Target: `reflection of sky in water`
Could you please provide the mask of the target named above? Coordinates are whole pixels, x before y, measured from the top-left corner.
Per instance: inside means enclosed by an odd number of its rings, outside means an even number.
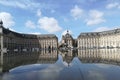
[[[120,80],[120,67],[115,65],[105,64],[89,64],[81,63],[77,57],[74,58],[69,65],[68,67],[68,64],[64,61],[62,60],[61,56],[59,56],[59,60],[54,64],[37,64],[21,66],[13,69],[8,73],[3,74],[2,79],[3,80]]]

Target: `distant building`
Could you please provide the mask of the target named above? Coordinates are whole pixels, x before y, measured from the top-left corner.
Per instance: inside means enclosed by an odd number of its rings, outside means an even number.
[[[67,44],[69,48],[70,47],[73,47],[73,40],[74,42],[72,35],[71,37],[71,33],[70,35],[68,29],[67,32],[64,36],[63,34],[62,37],[61,43],[63,44]]]
[[[0,22],[0,27],[1,35],[3,38],[3,48],[7,50],[8,52],[11,51],[25,52],[29,51],[30,52],[34,52],[34,51],[38,52],[39,50],[46,49],[57,49],[58,45],[58,39],[56,35],[52,34],[42,34],[38,35],[30,34],[24,34],[15,32],[8,29],[4,28],[2,24],[4,23]]]
[[[41,35],[26,34],[18,33],[10,30],[3,27],[3,23],[4,22],[0,21],[0,48],[1,46],[0,50],[1,54],[0,56],[0,60],[1,64],[0,65],[2,65],[6,63],[7,65],[7,63],[11,63],[11,64],[15,62],[11,62],[10,59],[15,56],[17,57],[13,59],[20,58],[21,62],[22,61],[21,58],[24,57],[29,58],[27,57],[36,58],[33,56],[29,56],[32,54],[36,54],[38,59],[41,58],[47,59],[51,58],[49,59],[55,58],[56,60],[57,56],[57,50],[56,50],[58,47],[58,39],[56,35],[52,34],[39,34]],[[19,61],[19,59],[17,60],[13,60],[15,61]]]
[[[72,34],[71,36],[67,30],[67,33],[66,34],[62,36],[62,39],[59,46],[66,44],[66,45],[72,49],[72,48],[76,49],[77,46],[78,52],[77,54],[80,59],[84,59],[91,60],[96,61],[94,60],[100,61],[98,60],[103,61],[107,61],[120,62],[120,29],[113,29],[115,30],[111,30],[99,32],[93,32],[81,33],[78,37],[77,39],[73,39]],[[73,56],[74,54],[74,52],[71,52],[71,55],[69,52],[69,55]]]
[[[99,32],[93,32],[81,33],[78,37],[77,39],[74,39],[68,30],[67,33],[64,35],[62,35],[62,39],[58,46],[58,39],[56,35],[52,34],[42,34],[38,35],[28,34],[18,33],[10,30],[3,27],[3,23],[4,22],[0,21],[0,53],[1,51],[0,58],[1,65],[2,67],[3,63],[13,63],[14,60],[17,64],[17,62],[21,61],[22,57],[26,62],[26,58],[34,59],[35,57],[41,59],[50,60],[55,59],[56,61],[58,55],[57,50],[59,48],[61,48],[67,52],[63,53],[64,57],[69,58],[70,60],[74,57],[71,56],[76,56],[76,55],[82,60],[86,59],[84,60],[103,61],[120,62],[120,29],[116,29],[107,31]],[[20,58],[20,60],[18,59],[17,61],[17,58]],[[69,51],[66,51],[67,50]],[[31,55],[32,54],[34,55]],[[13,58],[15,59],[12,59]]]
[[[101,32],[97,32],[85,33],[81,33],[78,37],[77,42],[78,40],[77,46],[78,44],[78,57],[82,59],[86,59],[101,60],[114,61],[119,62],[120,60],[120,29],[115,29],[113,30],[105,31]]]
[[[71,34],[70,34],[68,30],[67,29],[67,33],[64,35],[62,35],[62,39],[59,44],[59,47],[64,47],[62,48],[66,47],[68,47],[66,48],[70,51],[68,51],[69,53],[65,55],[69,56],[73,56],[73,50],[70,49],[72,49],[76,47],[77,47],[77,40],[73,38]]]

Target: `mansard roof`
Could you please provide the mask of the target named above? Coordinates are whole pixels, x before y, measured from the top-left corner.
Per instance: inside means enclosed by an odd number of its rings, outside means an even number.
[[[89,37],[100,36],[99,32],[88,32],[90,33],[86,32],[88,33],[82,33],[77,37]]]
[[[53,38],[54,37],[58,37],[54,34],[41,34],[36,36],[41,38],[44,37],[49,37]]]
[[[68,38],[73,39],[71,35],[68,33],[62,36],[64,38]]]
[[[13,35],[17,37],[24,38],[32,39],[41,38],[56,38],[57,40],[57,36],[54,34],[39,34],[41,35],[30,34],[18,33],[10,30],[3,27],[3,34],[8,35]]]
[[[78,37],[78,38],[81,37],[89,37],[96,36],[109,35],[120,33],[120,28],[118,29],[111,30],[99,32],[91,32],[81,33]]]
[[[68,38],[73,39],[72,35],[70,34],[68,30],[67,29],[67,33],[61,37],[64,38]]]
[[[113,29],[115,30],[110,30],[101,32],[98,34],[103,35],[109,35],[113,34],[120,33],[120,29]]]

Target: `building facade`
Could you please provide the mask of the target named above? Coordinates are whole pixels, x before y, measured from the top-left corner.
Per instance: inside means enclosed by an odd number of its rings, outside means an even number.
[[[73,47],[73,38],[67,29],[67,33],[64,35],[62,35],[61,45],[62,44],[67,44],[69,48],[70,47]]]
[[[30,57],[31,59],[35,59],[37,60],[41,59],[45,60],[50,59],[57,59],[58,54],[57,53],[58,43],[58,39],[56,35],[52,34],[39,34],[41,35],[26,34],[18,33],[10,30],[3,27],[3,23],[4,22],[0,21],[0,44],[1,50],[0,48],[1,53],[0,58],[0,63],[1,63],[0,65],[2,66],[6,64],[7,64],[11,63],[10,64],[14,63],[14,61],[17,63],[21,63],[19,62],[23,60],[22,58],[26,58],[26,59]],[[11,60],[12,59],[14,60]]]
[[[78,51],[77,54],[77,56],[82,60],[86,60],[90,61],[88,60],[95,61],[101,61],[105,62],[103,61],[118,62],[116,63],[120,62],[120,29],[113,29],[115,30],[111,30],[99,32],[92,32],[82,33],[77,37],[79,38],[75,39],[71,36],[73,35],[70,35],[68,31],[67,32],[66,34],[62,36],[62,38],[61,43],[63,44],[67,44],[68,46],[69,47],[74,49],[76,46]],[[76,55],[76,53],[75,51],[74,53],[72,49],[71,52],[69,50],[69,55],[72,55],[70,56]]]
[[[22,60],[25,61],[31,61],[38,62],[43,61],[57,60],[58,54],[58,48],[61,47],[68,50],[68,52],[63,53],[65,59],[65,57],[67,57],[71,59],[72,58],[74,58],[71,56],[75,56],[77,55],[82,61],[82,59],[84,60],[101,61],[120,62],[120,29],[116,29],[107,31],[99,32],[95,32],[81,33],[78,37],[77,39],[74,39],[68,30],[66,34],[62,36],[62,39],[58,46],[58,39],[56,35],[52,34],[39,34],[41,35],[26,34],[18,33],[10,30],[3,27],[3,23],[4,22],[0,21],[0,53],[1,51],[0,58],[0,71],[3,65],[11,64],[7,66],[11,66],[22,62]],[[77,48],[77,53],[76,51]],[[54,61],[50,61],[52,62]],[[67,48],[64,48],[65,47]]]
[[[96,60],[111,61],[120,62],[120,29],[116,29],[107,31],[100,32],[96,32],[86,33],[82,33],[79,35],[77,41],[78,39],[78,57],[82,59],[91,59]]]
[[[67,33],[64,35],[62,35],[62,39],[59,44],[59,46],[64,48],[65,46],[66,48],[65,47],[66,50],[65,51],[70,52],[66,54],[65,52],[64,55],[72,57],[70,56],[73,56],[73,51],[71,49],[76,46],[74,46],[75,44],[76,39],[75,41],[72,36],[67,29]]]

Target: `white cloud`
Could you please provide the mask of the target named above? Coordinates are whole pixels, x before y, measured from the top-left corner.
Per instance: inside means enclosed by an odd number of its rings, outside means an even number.
[[[120,8],[120,4],[117,2],[113,3],[111,3],[106,6],[107,9],[118,8]]]
[[[24,4],[20,2],[16,1],[11,1],[3,0],[5,1],[1,0],[0,3],[1,4],[7,6],[17,7],[21,8],[25,8],[28,7]]]
[[[72,11],[70,11],[72,16],[73,16],[75,20],[79,19],[82,15],[83,14],[83,10],[76,5],[75,5],[73,9],[70,10]]]
[[[68,33],[72,35],[72,31],[71,30],[66,30],[62,32],[62,35],[65,35],[67,32],[68,31]]]
[[[89,18],[87,19],[86,20],[87,25],[89,26],[99,24],[106,21],[105,20],[103,17],[104,13],[96,10],[90,10],[89,14]]]
[[[92,31],[94,32],[98,32],[110,30],[112,28],[106,27],[100,27]]]
[[[15,8],[28,9],[39,8],[44,5],[41,5],[43,4],[32,2],[34,1],[28,0],[15,0],[17,1],[13,0],[0,0],[0,4],[6,6],[15,7]]]
[[[104,22],[105,22],[105,20],[101,18],[96,18],[98,19],[91,19],[87,21],[87,25],[89,26],[98,24]]]
[[[110,30],[116,29],[120,29],[120,28],[119,24],[118,26],[106,27],[99,27],[96,29],[92,31],[97,32],[98,32]]]
[[[0,18],[3,22],[4,27],[9,28],[15,25],[15,21],[14,23],[13,18],[11,14],[6,12],[0,12]]]
[[[58,22],[55,18],[51,17],[43,17],[38,20],[38,24],[40,28],[45,30],[49,32],[50,33],[58,32],[59,31],[63,29],[58,25]]]
[[[41,17],[42,14],[40,9],[38,9],[37,12],[37,16],[40,17]]]
[[[34,23],[35,22],[33,22],[29,20],[25,23],[26,28],[27,27],[33,29],[37,28],[36,27]]]

